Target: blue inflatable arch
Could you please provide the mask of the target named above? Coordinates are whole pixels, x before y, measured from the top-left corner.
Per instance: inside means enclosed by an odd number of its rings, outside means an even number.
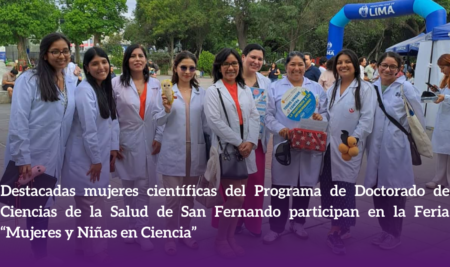
[[[327,47],[327,57],[330,58],[338,53],[343,48],[344,28],[351,20],[362,20],[379,19],[416,14],[422,16],[426,21],[426,32],[432,31],[434,27],[446,24],[447,15],[445,9],[432,0],[398,0],[396,1],[388,1],[375,3],[359,4],[347,4],[332,18],[329,24],[329,31]]]

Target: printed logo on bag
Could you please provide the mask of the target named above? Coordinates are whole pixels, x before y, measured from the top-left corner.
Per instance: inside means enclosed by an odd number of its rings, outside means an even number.
[[[284,92],[286,93],[282,96],[281,103],[281,107],[284,114],[290,119],[295,121],[299,121],[302,119],[306,119],[311,117],[314,112],[316,108],[316,99],[314,95],[308,89],[301,87],[294,87]]]

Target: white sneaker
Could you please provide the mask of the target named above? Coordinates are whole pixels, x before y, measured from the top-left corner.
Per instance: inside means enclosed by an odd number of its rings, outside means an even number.
[[[271,230],[264,236],[263,241],[263,243],[266,244],[270,244],[277,240],[279,238],[280,234],[275,232]]]
[[[290,231],[296,234],[296,236],[302,239],[308,239],[309,237],[308,233],[305,231],[304,226],[305,225],[294,222],[291,222],[290,229]]]
[[[427,184],[426,182],[426,187],[429,189],[433,189],[437,188],[437,184],[434,182],[428,182]]]
[[[141,236],[139,236],[136,240],[135,238],[136,243],[140,244],[142,250],[145,251],[150,251],[154,249],[154,246],[150,240]]]

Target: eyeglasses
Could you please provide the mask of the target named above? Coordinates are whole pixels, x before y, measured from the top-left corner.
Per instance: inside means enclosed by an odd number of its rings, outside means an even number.
[[[226,62],[225,61],[222,65],[222,67],[224,67],[228,69],[230,66],[234,67],[238,67],[239,65],[240,64],[236,61],[234,62],[230,62],[232,63]]]
[[[184,66],[180,66],[181,71],[184,72],[186,72],[189,68],[189,72],[194,72],[196,71],[196,67],[194,66],[192,66],[188,67],[183,65]]]
[[[379,66],[383,69],[388,69],[389,67],[389,69],[394,71],[397,70],[398,70],[398,66],[394,65],[382,64]]]
[[[66,49],[65,49],[61,51],[59,50],[54,50],[47,52],[49,53],[56,57],[61,55],[62,53],[65,57],[66,56],[70,55],[70,50]]]

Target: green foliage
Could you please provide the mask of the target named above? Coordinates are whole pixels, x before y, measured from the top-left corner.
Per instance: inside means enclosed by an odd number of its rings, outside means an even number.
[[[102,48],[108,53],[111,64],[117,68],[122,68],[123,56],[124,51],[121,45],[122,35],[118,34],[113,35],[109,36],[108,41],[103,44]]]
[[[203,70],[206,73],[211,76],[212,74],[213,65],[215,57],[213,54],[207,51],[202,51],[202,52],[200,55],[198,62],[198,68],[199,70]]]
[[[161,69],[161,66],[165,64],[169,64],[170,62],[170,55],[166,52],[153,52],[150,54],[148,54],[148,58],[150,59],[157,64]]]

